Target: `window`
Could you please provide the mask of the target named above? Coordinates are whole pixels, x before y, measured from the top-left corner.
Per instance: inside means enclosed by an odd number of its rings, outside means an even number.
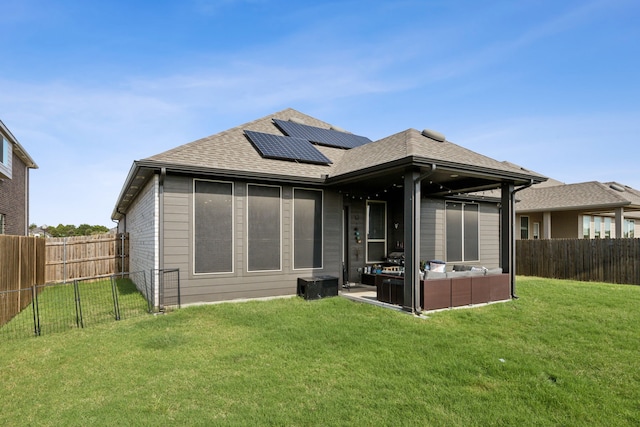
[[[609,217],[605,217],[604,220],[604,237],[607,238],[611,238],[611,229],[612,219]]]
[[[1,133],[0,136],[0,164],[4,165],[6,166],[8,162],[8,141]]]
[[[583,230],[582,237],[586,239],[590,238],[591,236],[591,217],[587,215],[583,215]]]
[[[520,238],[523,239],[529,239],[529,217],[523,215],[520,219],[520,230],[521,234]]]
[[[233,272],[233,184],[229,182],[194,180],[194,274],[211,273],[226,273]]]
[[[6,219],[5,214],[0,214],[0,234],[5,234],[5,223]]]
[[[382,262],[386,257],[386,238],[387,234],[386,223],[386,202],[382,201],[368,201],[366,207],[367,211],[366,220],[367,251],[366,256],[367,263]]]
[[[475,261],[479,260],[479,211],[477,204],[455,203],[446,203],[446,246],[447,262],[462,261]]]
[[[317,268],[322,268],[323,232],[323,194],[321,190],[294,189],[293,220],[294,260],[294,269]]]
[[[632,219],[626,219],[624,220],[623,237],[626,238],[634,238],[635,225],[635,221]]]
[[[247,184],[247,191],[247,267],[248,271],[276,271],[281,270],[281,187]]]
[[[595,216],[594,219],[594,238],[600,238],[601,236],[601,230],[602,218],[598,216]]]
[[[536,240],[540,238],[540,223],[538,222],[534,222],[533,225],[533,239]]]

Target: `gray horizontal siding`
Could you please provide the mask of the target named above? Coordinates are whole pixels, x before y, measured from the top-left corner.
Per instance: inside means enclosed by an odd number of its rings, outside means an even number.
[[[164,189],[163,254],[164,268],[180,268],[181,297],[184,304],[273,296],[293,295],[296,291],[298,278],[314,275],[338,275],[341,270],[341,226],[342,198],[340,194],[324,191],[323,205],[324,213],[324,239],[323,268],[318,270],[292,270],[292,187],[282,186],[282,271],[248,272],[246,258],[246,182],[236,182],[234,186],[234,273],[193,275],[193,181],[190,177],[166,176]]]

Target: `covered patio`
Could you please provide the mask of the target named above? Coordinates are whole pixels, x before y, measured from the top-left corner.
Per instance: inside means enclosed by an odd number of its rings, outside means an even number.
[[[473,289],[487,288],[483,293],[491,293],[489,279],[473,278],[471,272],[452,272],[454,263],[463,264],[467,257],[472,266],[482,268],[486,278],[485,263],[505,276],[508,286],[507,292],[495,291],[493,296],[482,297],[477,303],[509,299],[515,296],[515,195],[519,191],[547,178],[504,162],[500,162],[446,141],[445,137],[433,131],[410,129],[381,140],[347,151],[336,170],[326,181],[327,185],[343,194],[344,206],[344,243],[345,281],[361,283],[363,270],[389,252],[401,251],[403,255],[402,273],[382,280],[395,287],[401,288],[392,300],[404,310],[418,314],[425,309],[435,309],[424,298],[430,291],[424,284],[435,284],[425,274],[421,264],[430,259],[444,259],[448,271],[443,271],[444,277],[437,277],[442,294],[448,294],[451,302],[447,306],[464,306],[475,302],[464,298],[457,300],[458,285],[471,288],[473,281],[478,283]],[[374,229],[376,220],[371,218],[377,202],[386,208],[377,220],[385,229]],[[500,189],[500,197],[491,199],[480,196],[480,191]],[[475,226],[475,234],[464,234],[465,224],[469,230]],[[448,223],[459,220],[461,225],[458,230]],[[470,213],[468,221],[464,215],[465,205]],[[378,302],[381,291],[379,283],[376,288]]]

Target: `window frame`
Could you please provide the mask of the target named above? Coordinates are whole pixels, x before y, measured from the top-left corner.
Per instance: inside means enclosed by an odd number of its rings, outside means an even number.
[[[283,249],[283,240],[282,227],[283,221],[282,208],[283,190],[282,186],[265,184],[247,183],[246,186],[246,247],[246,271],[250,273],[261,272],[278,272],[282,271],[283,261],[282,251]],[[250,233],[251,229],[250,222],[251,209],[250,202],[251,197],[250,192],[250,187],[266,187],[278,189],[278,225],[279,229],[278,238],[278,269],[257,269],[253,270],[250,268],[251,262],[251,241]]]
[[[322,270],[324,267],[324,250],[325,246],[324,231],[324,189],[298,187],[292,187],[291,223],[291,245],[292,249],[291,256],[292,271],[311,270]],[[300,239],[296,238],[296,191],[305,192],[316,192],[320,193],[320,213],[319,217],[320,223],[320,265],[308,267],[307,266],[299,267],[296,264],[296,241]]]
[[[601,238],[602,234],[602,228],[603,222],[601,217],[599,216],[595,216],[593,217],[594,221],[594,238],[599,239],[597,238]]]
[[[382,200],[366,200],[366,221],[365,228],[366,242],[365,249],[366,253],[365,255],[366,263],[375,263],[384,262],[384,258],[386,257],[388,232],[387,227],[387,219],[388,215],[387,208],[387,202]],[[372,238],[370,237],[371,227],[371,220],[370,216],[371,212],[371,205],[378,204],[383,205],[383,216],[382,220],[383,230],[383,238],[376,237]],[[383,259],[370,259],[370,255],[371,251],[369,246],[371,243],[376,244],[382,243],[383,247]]]
[[[450,201],[446,201],[445,204],[445,252],[446,262],[475,262],[480,261],[481,256],[480,253],[481,242],[480,223],[480,204],[476,203]],[[448,213],[451,205],[461,205],[460,222],[459,227],[461,243],[460,248],[460,255],[461,259],[450,259],[449,248],[449,231],[450,221]],[[466,226],[468,222],[468,218],[466,218],[467,206],[474,206],[473,212],[475,217],[475,233],[476,243],[475,252],[476,258],[471,259],[466,257],[467,252],[466,243],[468,239],[466,230]]]
[[[530,233],[530,229],[529,226],[530,220],[529,216],[521,216],[520,219],[520,239],[523,240],[529,240]],[[527,221],[522,221],[525,220]]]
[[[9,143],[8,138],[6,138],[1,132],[0,134],[0,165],[4,166],[4,167],[8,168],[9,147]]]
[[[623,231],[623,238],[634,238],[635,234],[635,220],[633,219],[629,219],[625,218],[624,220]]]
[[[235,273],[235,216],[236,212],[235,203],[235,183],[232,181],[217,180],[194,178],[192,181],[192,206],[193,210],[192,217],[192,273],[194,276],[215,275],[226,275]],[[231,200],[230,214],[231,220],[231,236],[230,247],[229,249],[231,253],[231,269],[228,271],[196,271],[197,249],[197,242],[196,215],[197,211],[196,204],[196,182],[204,182],[226,184],[230,185],[231,192],[230,196]]]
[[[611,238],[612,222],[612,218],[610,217],[605,217],[603,223],[604,221],[604,238]]]
[[[586,239],[592,238],[591,237],[591,216],[589,215],[583,215],[582,218],[582,231],[581,238]]]

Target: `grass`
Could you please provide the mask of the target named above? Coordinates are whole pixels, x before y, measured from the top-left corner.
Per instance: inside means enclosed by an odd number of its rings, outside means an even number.
[[[165,316],[141,317],[37,338],[3,343],[0,358],[0,425],[239,425],[388,425],[463,426],[512,425],[631,426],[640,423],[640,361],[638,354],[640,287],[527,278],[518,278],[519,300],[476,308],[432,313],[427,320],[339,298],[309,301],[297,298],[185,308]]]

